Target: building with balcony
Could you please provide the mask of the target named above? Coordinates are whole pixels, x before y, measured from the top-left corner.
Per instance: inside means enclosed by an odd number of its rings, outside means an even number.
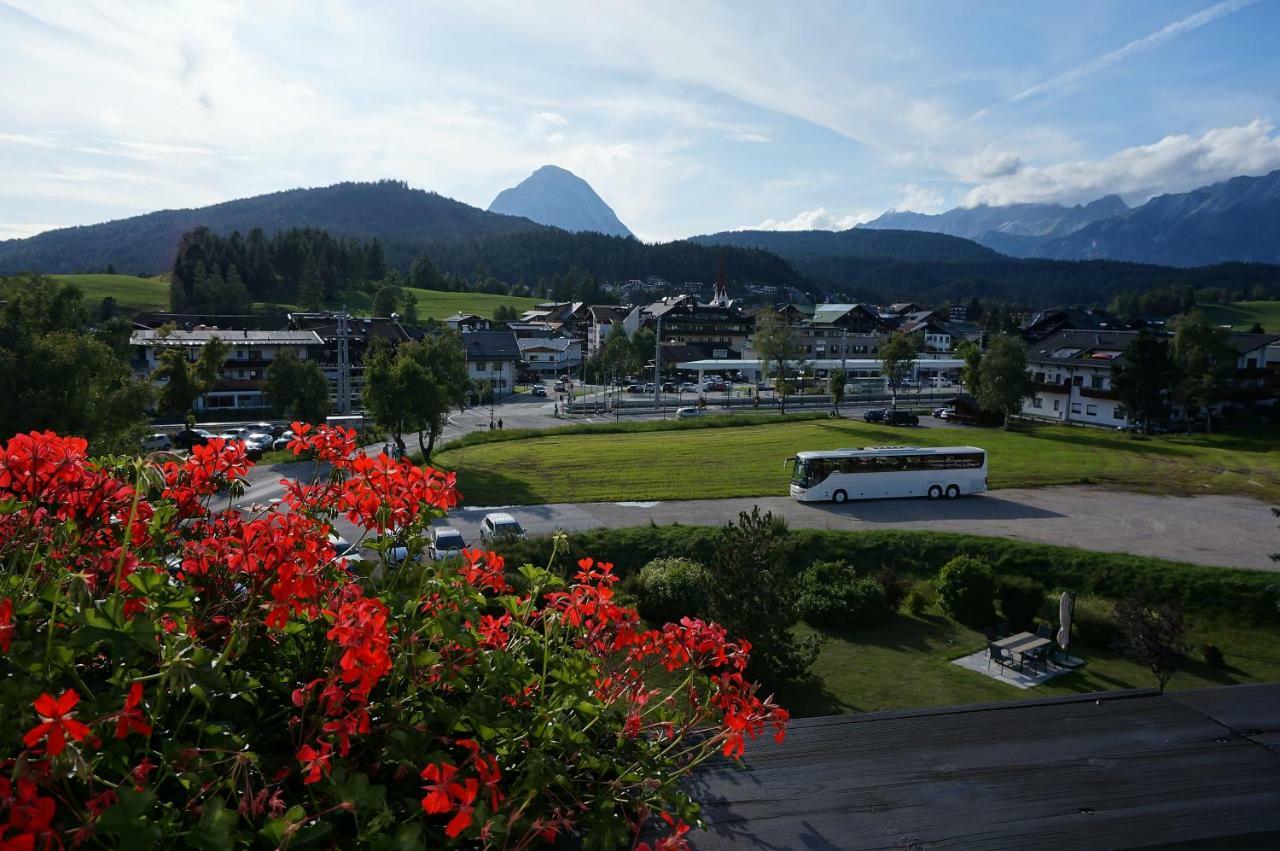
[[[178,348],[189,362],[197,362],[203,349],[214,337],[229,346],[228,356],[213,387],[196,401],[196,410],[203,412],[221,411],[232,412],[267,410],[270,406],[262,392],[271,362],[283,351],[292,351],[301,360],[313,360],[324,350],[324,343],[316,331],[288,330],[269,331],[202,328],[159,331],[151,329],[136,330],[129,339],[132,350],[131,362],[137,376],[150,380],[158,367],[161,351]]]

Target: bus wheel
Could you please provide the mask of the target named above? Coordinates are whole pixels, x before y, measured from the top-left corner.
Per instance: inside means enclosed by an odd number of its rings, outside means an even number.
[[[939,499],[942,495],[942,487],[934,485],[929,488],[927,494],[929,499]]]
[[[958,497],[960,493],[958,486],[953,484],[947,486],[946,491],[946,497],[949,499],[954,499]]]
[[[832,495],[832,501],[837,504],[844,504],[847,500],[847,493],[843,490],[836,490]]]

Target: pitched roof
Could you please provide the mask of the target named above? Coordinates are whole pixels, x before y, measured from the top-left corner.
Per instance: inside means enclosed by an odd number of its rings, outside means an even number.
[[[521,338],[517,339],[518,348],[522,354],[527,350],[534,349],[548,349],[559,352],[564,352],[569,348],[573,341],[564,337],[533,337],[531,338]]]
[[[130,345],[151,346],[187,346],[208,344],[215,337],[233,347],[277,346],[284,345],[320,345],[322,341],[315,331],[287,330],[273,331],[199,328],[191,330],[177,329],[163,334],[153,329],[135,330],[130,339]]]
[[[515,360],[520,359],[520,349],[514,333],[509,330],[497,330],[493,331],[475,331],[463,332],[460,336],[468,359]]]

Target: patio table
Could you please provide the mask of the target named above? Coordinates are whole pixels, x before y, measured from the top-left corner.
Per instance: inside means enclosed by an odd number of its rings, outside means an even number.
[[[995,645],[1018,655],[1023,660],[1034,654],[1041,649],[1051,644],[1053,640],[1028,632],[1022,632],[994,642]]]

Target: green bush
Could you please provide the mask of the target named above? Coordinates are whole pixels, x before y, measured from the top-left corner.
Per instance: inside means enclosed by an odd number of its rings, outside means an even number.
[[[911,587],[906,599],[907,608],[911,614],[918,617],[924,614],[937,602],[936,591],[932,584],[921,582]]]
[[[685,616],[705,618],[708,606],[707,584],[708,580],[706,569],[699,563],[684,558],[668,557],[653,560],[644,566],[637,577],[635,592],[640,613],[646,620],[655,625],[678,621]]]
[[[1121,636],[1114,615],[1114,607],[1110,601],[1096,597],[1078,597],[1073,608],[1072,621],[1073,640],[1086,645],[1099,648],[1111,648]]]
[[[985,560],[963,555],[955,558],[942,567],[937,580],[937,587],[943,611],[959,622],[974,627],[980,627],[991,624],[994,620],[993,599],[995,595],[995,576],[991,567]]]
[[[875,581],[880,584],[884,592],[886,603],[890,611],[896,612],[900,610],[912,586],[911,582],[899,576],[898,572],[893,567],[887,566],[879,570],[874,576]]]
[[[1012,630],[1021,630],[1029,628],[1042,609],[1045,601],[1045,589],[1038,581],[1019,576],[1001,577],[998,586],[998,593],[1001,614]]]
[[[842,562],[815,562],[801,577],[801,591],[798,603],[801,616],[812,625],[826,628],[853,629],[879,621],[890,613],[883,586],[875,579],[860,578],[852,567]]]
[[[991,563],[1000,577],[1016,575],[1036,579],[1049,588],[1117,600],[1139,589],[1157,599],[1181,599],[1189,611],[1272,625],[1278,621],[1274,576],[1265,572],[1181,563],[1142,556],[1100,552],[993,537],[943,532],[877,530],[860,532],[796,529],[791,531],[790,568],[797,572],[818,560],[845,560],[871,572],[889,564],[904,576],[932,580],[943,565],[960,554],[976,557]],[[647,561],[666,556],[684,556],[708,565],[712,560],[718,528],[679,525],[647,526],[618,529],[599,529],[569,534],[561,558],[592,556],[614,561],[618,576],[633,577]],[[546,564],[552,548],[550,537],[504,543],[500,548],[510,564]]]

